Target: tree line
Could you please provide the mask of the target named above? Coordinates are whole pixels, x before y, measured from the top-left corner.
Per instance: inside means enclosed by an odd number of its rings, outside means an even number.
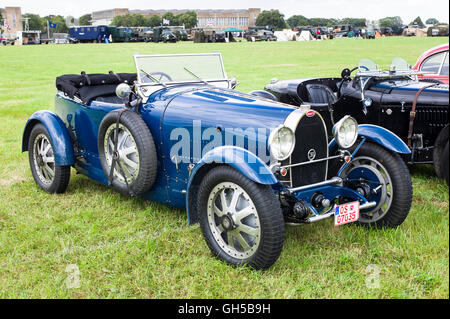
[[[163,25],[163,20],[169,21],[169,25],[173,26],[177,26],[184,25],[188,29],[194,28],[197,24],[197,15],[195,11],[187,11],[187,12],[175,15],[171,12],[167,12],[161,17],[157,15],[152,15],[151,17],[147,18],[141,14],[130,14],[115,16],[111,24],[115,26],[132,27],[142,26],[153,27],[159,26]]]
[[[50,15],[42,17],[37,14],[27,13],[22,15],[22,18],[28,18],[28,22],[29,30],[37,30],[43,32],[47,32],[48,22],[53,23],[57,25],[56,29],[52,29],[53,32],[62,33],[69,33],[69,28],[68,24],[70,25],[75,23],[76,19],[70,16],[66,17],[59,15]],[[91,19],[91,15],[84,15],[78,19],[81,23],[82,19],[89,19],[89,24]]]
[[[285,20],[284,15],[278,10],[266,10],[261,12],[256,21],[256,26],[273,26],[275,29],[280,30],[287,28],[294,28],[300,26],[309,26],[316,27],[323,26],[332,27],[338,25],[351,24],[356,27],[365,27],[367,19],[365,18],[345,18],[341,19],[329,18],[308,18],[302,15],[294,15]],[[379,27],[400,27],[404,25],[402,19],[398,15],[393,17],[386,17],[378,20]],[[421,28],[426,27],[419,16],[408,24],[411,25],[416,24]],[[426,24],[431,24],[435,25],[439,23],[438,19],[432,18],[426,19]]]
[[[365,27],[367,18],[345,18],[341,19],[327,18],[308,18],[302,15],[294,15],[286,19],[282,13],[278,10],[263,10],[254,23],[258,26],[272,26],[279,31],[286,28],[294,28],[300,26],[325,26],[332,27],[336,25],[351,24],[357,27]],[[197,15],[195,11],[188,11],[181,14],[175,15],[171,12],[165,13],[162,17],[155,15],[147,18],[141,14],[128,14],[115,17],[110,25],[128,27],[135,27],[140,26],[155,27],[163,24],[163,19],[168,20],[170,26],[179,25],[184,25],[188,30],[197,26]],[[62,33],[68,33],[69,29],[69,25],[92,25],[92,14],[86,14],[76,19],[73,17],[64,17],[60,15],[50,15],[42,17],[36,14],[28,13],[23,15],[23,18],[28,18],[29,29],[34,30],[47,31],[47,23],[49,22],[57,24],[57,28],[51,31]],[[404,24],[402,20],[399,16],[381,18],[378,22],[380,27],[388,27],[403,26]],[[409,24],[416,24],[422,28],[425,26],[420,17],[418,17]],[[439,23],[438,19],[432,18],[428,18],[425,23],[435,25]]]

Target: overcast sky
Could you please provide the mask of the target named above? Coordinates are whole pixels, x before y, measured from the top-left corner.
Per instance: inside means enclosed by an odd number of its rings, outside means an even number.
[[[50,14],[71,15],[76,17],[99,10],[114,8],[145,9],[245,9],[250,7],[259,8],[263,10],[274,9],[279,9],[287,18],[295,14],[300,14],[309,18],[316,17],[334,18],[355,17],[363,17],[373,20],[389,16],[400,16],[405,23],[409,23],[419,15],[423,21],[432,17],[444,22],[449,22],[449,0],[443,0],[228,0],[224,1],[212,0],[173,0],[157,1],[129,0],[125,1],[115,0],[79,0],[75,1],[41,0],[0,0],[0,7],[11,6],[22,6],[22,13],[36,13],[42,16]]]

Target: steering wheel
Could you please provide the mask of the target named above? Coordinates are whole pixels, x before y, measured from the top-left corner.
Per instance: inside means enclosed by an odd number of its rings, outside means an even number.
[[[156,81],[161,82],[164,78],[168,80],[162,81],[165,82],[171,82],[173,81],[171,77],[167,74],[163,72],[153,72],[146,74],[144,72],[144,76],[148,78],[149,80],[153,81],[150,77],[150,76],[154,78]]]
[[[344,82],[348,82],[351,81],[351,74],[359,68],[357,67],[356,67],[352,69],[351,70],[347,68],[346,68],[342,70],[341,75],[342,80],[339,86],[337,93],[337,98],[339,99],[341,96],[341,90],[344,83]]]

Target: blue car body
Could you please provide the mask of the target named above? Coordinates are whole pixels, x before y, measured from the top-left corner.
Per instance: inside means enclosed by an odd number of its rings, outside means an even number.
[[[197,213],[192,204],[195,200],[196,190],[202,178],[211,166],[222,164],[232,167],[254,182],[272,186],[276,194],[289,188],[274,171],[269,160],[270,150],[266,148],[252,152],[248,148],[258,137],[267,140],[271,132],[285,122],[294,113],[302,114],[309,111],[286,104],[225,88],[220,88],[209,84],[197,83],[194,84],[179,84],[157,90],[138,106],[138,112],[147,125],[154,139],[157,152],[157,175],[155,183],[142,197],[146,199],[181,208],[186,208],[190,224],[197,221]],[[55,98],[55,112],[39,111],[33,114],[26,124],[23,136],[22,150],[27,151],[31,129],[38,123],[42,123],[49,133],[56,155],[56,165],[71,165],[80,173],[105,185],[109,185],[107,175],[104,171],[100,162],[97,142],[99,127],[104,117],[111,111],[125,108],[124,104],[112,103],[93,100],[86,104],[59,91]],[[298,199],[307,201],[314,214],[320,213],[310,205],[311,193],[320,192],[331,200],[343,195],[358,201],[363,205],[369,201],[352,189],[344,187],[335,181],[327,181],[326,166],[319,166],[323,171],[312,181],[310,186],[304,185],[298,190],[291,192]],[[401,153],[408,153],[409,149],[396,135],[383,128],[373,125],[361,125],[359,131],[360,137],[370,140],[394,152]],[[170,151],[179,140],[179,136],[171,136],[173,131],[182,128],[195,138],[199,136],[203,143],[197,149],[191,145],[188,156],[176,164],[169,155]],[[315,112],[312,116],[318,119],[319,126],[324,125],[322,135],[318,134],[327,148],[324,152],[326,158],[330,150],[335,150],[337,146],[334,140],[328,143],[326,128],[319,113]],[[221,139],[220,145],[211,144],[211,138],[201,138],[209,127],[216,129]],[[231,140],[226,140],[226,132],[230,129],[238,129]],[[244,132],[248,129],[258,128],[257,131]],[[239,137],[239,129],[244,129]]]
[[[285,188],[271,171],[267,163],[257,160],[252,165],[245,161],[239,164],[227,160],[226,157],[253,156],[258,160],[258,154],[252,154],[242,148],[229,145],[213,149],[205,154],[196,154],[194,149],[189,162],[196,166],[190,171],[187,164],[180,163],[177,168],[167,154],[175,142],[170,140],[170,130],[176,127],[184,127],[192,134],[203,134],[203,131],[195,133],[192,125],[193,109],[195,109],[195,119],[202,122],[202,128],[215,127],[240,128],[244,125],[252,125],[267,128],[267,134],[285,120],[290,113],[294,111],[294,107],[244,94],[236,95],[235,91],[196,85],[194,86],[181,86],[160,90],[150,97],[147,102],[140,106],[139,111],[154,137],[158,152],[158,174],[154,187],[141,197],[146,199],[163,203],[171,206],[188,209],[188,218],[191,223],[196,221],[196,212],[192,218],[189,208],[189,200],[196,174],[205,166],[215,163],[224,163],[233,167],[250,179],[258,183],[273,185],[276,191]],[[117,109],[117,105],[93,101],[88,105],[84,105],[59,93],[55,96],[55,113],[48,111],[38,111],[31,116],[25,128],[23,138],[23,152],[28,148],[27,139],[34,124],[41,122],[48,130],[57,153],[56,160],[58,165],[72,165],[81,173],[107,186],[109,181],[102,168],[98,156],[97,142],[99,125],[106,114]],[[388,131],[379,127],[362,126],[361,131],[362,135],[373,139],[380,144],[384,143],[393,150],[401,153],[410,151],[400,139]],[[321,191],[334,197],[344,194],[352,196],[363,203],[368,201],[352,190],[337,186],[328,185],[296,193],[298,199],[309,199],[314,192]],[[69,132],[76,134],[77,142],[82,148],[75,152]],[[330,148],[335,147],[335,142],[331,141]],[[210,115],[214,108],[214,118]],[[220,125],[216,119],[220,117]]]
[[[412,195],[409,175],[391,178],[394,168],[408,172],[401,158],[391,155],[409,153],[409,149],[400,138],[386,129],[373,125],[359,125],[352,117],[345,117],[333,127],[333,139],[329,141],[326,123],[320,114],[307,106],[297,107],[275,101],[266,95],[258,96],[234,91],[234,80],[226,78],[220,53],[200,55],[140,56],[143,60],[136,63],[138,73],[64,75],[56,79],[58,91],[55,98],[55,111],[38,111],[29,118],[23,133],[22,150],[29,151],[30,166],[36,183],[47,192],[63,192],[68,184],[71,166],[79,173],[122,192],[186,210],[189,224],[199,222],[208,245],[215,255],[233,265],[248,264],[258,269],[270,267],[279,256],[284,238],[284,222],[296,225],[311,223],[336,215],[336,224],[351,222],[343,219],[346,211],[352,214],[344,217],[355,218],[355,209],[366,216],[364,222],[357,218],[350,220],[374,224],[373,216],[385,217],[393,199],[393,187],[402,194],[400,218],[389,224],[393,228],[400,224],[408,213]],[[358,155],[376,145],[389,160],[388,171],[378,160]],[[125,164],[136,169],[127,176],[123,168]],[[169,73],[154,67],[159,63],[167,68]]]

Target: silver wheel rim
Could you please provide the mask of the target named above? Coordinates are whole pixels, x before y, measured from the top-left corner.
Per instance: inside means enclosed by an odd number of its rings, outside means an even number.
[[[215,186],[208,197],[207,210],[208,224],[215,241],[226,254],[237,259],[245,259],[255,254],[260,243],[261,233],[260,220],[255,206],[249,195],[237,184],[230,182],[224,182]]]
[[[353,170],[360,168],[364,168],[369,170],[375,174],[380,182],[381,188],[376,191],[381,192],[381,196],[377,206],[371,209],[362,211],[361,212],[359,220],[364,223],[375,222],[383,218],[390,208],[393,200],[393,188],[392,181],[389,174],[386,169],[381,163],[374,159],[369,157],[358,157],[353,159],[345,169],[342,175],[345,177],[349,175]]]
[[[128,184],[132,183],[138,175],[139,171],[139,152],[135,141],[129,130],[121,124],[119,124],[118,143],[117,150],[118,156],[118,160],[123,170],[124,176],[122,175],[117,162],[114,169],[113,176],[122,183],[125,184],[125,177]],[[109,169],[109,171],[112,165],[114,150],[114,140],[116,127],[115,123],[107,129],[104,140],[104,146],[105,158]]]
[[[49,140],[46,135],[41,133],[42,134],[37,135],[34,141],[33,148],[33,159],[35,167],[35,170],[40,181],[46,185],[52,184],[55,174],[55,165],[54,152],[51,144]]]

